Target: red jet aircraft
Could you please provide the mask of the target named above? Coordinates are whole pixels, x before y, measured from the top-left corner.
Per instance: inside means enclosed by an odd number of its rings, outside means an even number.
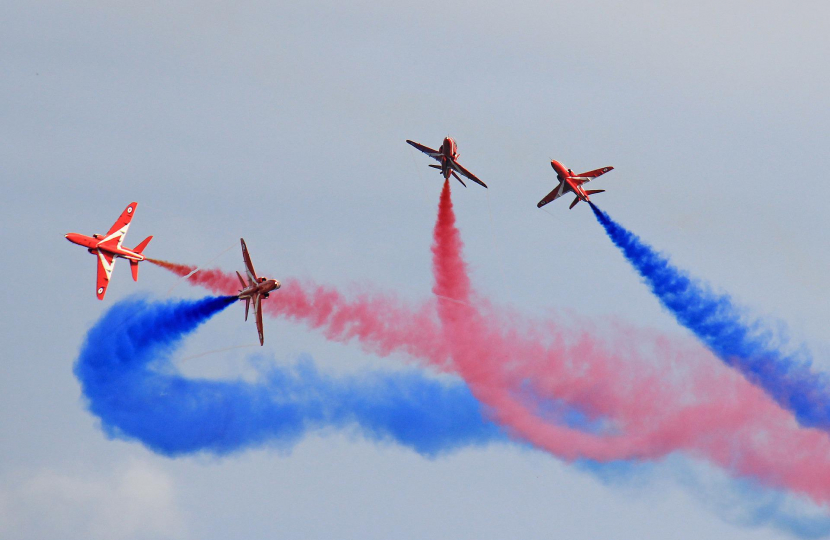
[[[142,252],[153,237],[149,236],[132,250],[122,247],[122,243],[137,206],[137,202],[132,202],[128,206],[106,234],[107,235],[94,234],[90,237],[76,233],[71,233],[64,235],[69,241],[87,248],[90,254],[97,255],[98,262],[97,269],[97,289],[96,293],[99,300],[103,300],[109,283],[115,260],[118,257],[128,259],[130,263],[133,278],[136,282],[138,278],[138,263],[146,259]]]
[[[440,162],[440,165],[431,164],[430,167],[439,169],[446,181],[452,175],[466,187],[464,181],[459,177],[457,173],[461,174],[486,188],[488,186],[456,161],[460,156],[457,149],[457,145],[455,140],[448,136],[443,141],[441,146],[438,150],[434,150],[411,140],[406,140],[406,142],[421,151]]]
[[[255,318],[261,346],[264,344],[263,323],[262,319],[261,302],[263,298],[268,298],[271,291],[278,289],[282,286],[279,281],[274,279],[267,279],[264,277],[258,277],[255,271],[248,251],[244,239],[241,239],[242,252],[247,274],[248,282],[246,283],[242,276],[237,271],[237,275],[243,288],[239,292],[236,298],[245,300],[245,319],[247,322],[249,307],[253,303]]]
[[[567,169],[559,162],[555,160],[551,160],[551,166],[556,171],[559,184],[556,188],[542,199],[536,206],[540,208],[567,193],[572,192],[577,196],[568,208],[571,209],[580,201],[589,201],[589,195],[606,191],[604,190],[584,190],[581,185],[614,169],[611,167],[605,167],[591,171],[579,174],[575,174],[571,169]]]

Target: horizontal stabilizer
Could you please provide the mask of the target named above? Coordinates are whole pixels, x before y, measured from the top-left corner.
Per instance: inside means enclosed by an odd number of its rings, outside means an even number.
[[[138,281],[138,261],[130,260],[130,265],[132,276],[134,280],[134,281]]]
[[[603,189],[599,189],[601,190],[587,190],[586,193],[588,195],[596,194],[601,193],[607,191]]]
[[[460,178],[456,172],[451,170],[450,172],[454,178],[455,177],[464,187],[467,187],[466,183]]]
[[[577,205],[580,200],[579,196],[577,196],[574,200],[569,207],[569,209],[571,209],[575,206]]]
[[[439,170],[442,169],[441,165],[433,164],[429,164],[428,166],[432,168],[439,169]]]
[[[239,272],[237,270],[236,275],[237,275],[243,289],[247,287],[248,286],[244,280]]]

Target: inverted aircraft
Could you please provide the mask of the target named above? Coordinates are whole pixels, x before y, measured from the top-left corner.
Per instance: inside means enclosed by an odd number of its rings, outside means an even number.
[[[569,207],[570,210],[581,201],[590,202],[589,195],[603,192],[606,190],[584,190],[582,185],[599,176],[613,170],[613,167],[605,167],[579,174],[575,174],[572,170],[555,160],[551,160],[551,166],[556,172],[559,185],[538,203],[536,207],[540,208],[565,194],[570,192],[576,194],[575,198]]]
[[[248,281],[246,282],[238,271],[236,272],[239,280],[243,288],[239,292],[236,298],[245,300],[245,320],[247,321],[250,306],[253,305],[254,313],[261,347],[264,343],[263,324],[261,306],[262,299],[267,299],[271,291],[278,289],[282,286],[279,281],[274,279],[268,279],[264,277],[258,277],[255,271],[244,239],[240,239],[241,243],[243,258]]]
[[[65,234],[66,239],[73,243],[86,247],[89,253],[98,256],[96,295],[99,300],[103,300],[109,283],[116,258],[124,258],[129,260],[132,274],[134,281],[138,280],[138,263],[146,259],[142,252],[153,237],[149,236],[137,246],[131,250],[122,246],[123,241],[135,212],[137,202],[131,202],[105,235],[95,234],[88,236],[76,233]]]
[[[458,174],[458,173],[486,188],[486,184],[457,162],[460,155],[457,148],[457,144],[455,140],[448,136],[444,139],[438,151],[411,140],[406,140],[407,143],[440,162],[440,165],[430,163],[429,167],[438,169],[447,181],[451,175],[454,177],[466,187],[465,183]]]

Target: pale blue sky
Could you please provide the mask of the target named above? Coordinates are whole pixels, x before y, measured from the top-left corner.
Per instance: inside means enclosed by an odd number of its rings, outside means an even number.
[[[675,335],[685,335],[636,277],[583,204],[569,212],[563,200],[538,211],[534,204],[554,186],[551,157],[579,171],[612,164],[616,170],[596,182],[598,205],[683,266],[763,313],[776,315],[817,348],[830,342],[830,304],[824,279],[830,268],[826,173],[830,83],[826,2],[695,2],[684,7],[662,2],[143,2],[46,2],[9,0],[0,19],[0,218],[3,252],[0,326],[6,350],[0,377],[0,536],[19,538],[520,538],[787,538],[774,526],[742,527],[713,510],[671,462],[644,473],[643,482],[604,484],[594,475],[538,452],[507,445],[462,451],[435,460],[335,433],[309,437],[288,455],[264,449],[225,458],[162,458],[133,443],[107,441],[85,409],[71,368],[85,331],[111,303],[141,289],[165,296],[176,281],[168,274],[146,264],[136,285],[122,260],[103,304],[94,299],[94,259],[62,238],[65,232],[103,233],[131,200],[140,202],[126,245],[155,234],[147,255],[201,264],[233,245],[215,264],[231,270],[240,267],[236,243],[244,235],[259,269],[276,277],[304,277],[341,286],[372,285],[410,299],[425,299],[431,286],[429,247],[441,179],[404,140],[436,146],[447,133],[458,139],[462,163],[491,186],[453,189],[457,212],[476,286],[497,301],[538,316],[559,309],[593,317],[614,316]],[[262,354],[284,363],[306,353],[332,372],[368,365],[397,370],[404,360],[375,358],[283,321],[269,320]],[[187,343],[183,356],[254,341],[256,333],[233,306]],[[225,377],[244,372],[249,349],[188,361],[184,371]],[[201,292],[179,285],[173,294],[195,296]]]

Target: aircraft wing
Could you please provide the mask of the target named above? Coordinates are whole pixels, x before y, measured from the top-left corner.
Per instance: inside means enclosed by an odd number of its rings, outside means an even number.
[[[107,290],[113,268],[114,268],[114,257],[112,254],[98,250],[96,294],[99,300],[103,300]]]
[[[594,170],[577,175],[572,178],[578,179],[582,179],[587,182],[591,179],[595,178],[604,174],[614,169],[613,167],[605,167],[598,169]]]
[[[439,151],[435,150],[416,142],[410,140],[406,140],[407,143],[424,153],[437,160],[440,161],[442,155]]]
[[[488,186],[482,181],[465,168],[456,162],[454,161],[449,162],[453,168],[464,176],[486,188]]]
[[[261,347],[264,344],[263,322],[262,315],[261,304],[262,296],[261,294],[257,294],[255,298],[254,304],[254,308],[258,333]]]
[[[126,208],[106,234],[104,241],[111,239],[110,237],[114,238],[116,234],[120,237],[118,244],[120,247],[121,240],[126,233],[135,211],[137,204],[136,202],[131,202]]]
[[[257,282],[257,275],[255,271],[244,239],[239,239],[241,240],[242,252],[247,274],[251,285]]]
[[[566,192],[565,182],[560,182],[560,184],[540,201],[537,203],[537,207],[540,208],[560,197]]]

